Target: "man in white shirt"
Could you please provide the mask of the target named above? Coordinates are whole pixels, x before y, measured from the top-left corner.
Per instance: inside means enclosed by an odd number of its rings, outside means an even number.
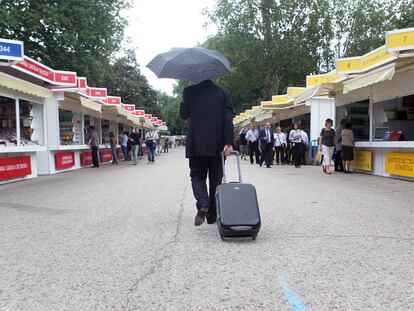
[[[126,132],[125,131],[121,138],[121,145],[122,151],[124,155],[124,160],[127,161],[129,160],[128,151],[127,153],[128,137],[128,133]]]
[[[248,147],[250,159],[251,164],[254,164],[253,157],[253,152],[255,155],[256,160],[256,164],[260,164],[260,154],[258,141],[259,137],[259,132],[256,128],[254,124],[252,124],[250,128],[247,132],[245,137],[248,143]]]
[[[282,132],[280,127],[277,127],[276,131],[274,134],[275,143],[276,163],[278,166],[281,162],[283,165],[284,161],[285,155],[285,150],[287,146],[286,135]]]

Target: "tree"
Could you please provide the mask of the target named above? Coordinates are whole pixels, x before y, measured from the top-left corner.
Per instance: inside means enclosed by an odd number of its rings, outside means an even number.
[[[285,0],[217,0],[215,8],[205,13],[218,28],[218,34],[204,42],[204,47],[220,50],[232,63],[232,75],[217,80],[229,89],[234,98],[236,113],[257,104],[262,100],[268,100],[274,95],[284,93],[289,86],[304,86],[306,75],[324,73],[334,69],[338,58],[361,55],[384,44],[384,32],[402,26],[413,25],[414,5],[412,0]]]
[[[60,1],[56,0],[0,0],[0,37],[21,40],[25,43],[25,54],[55,69],[75,71],[81,76],[87,76],[90,85],[97,86],[103,85],[106,79],[111,76],[110,67],[110,58],[120,47],[126,22],[120,13],[130,5],[129,0],[101,0],[97,1],[83,0]]]
[[[107,87],[111,95],[116,96],[121,96],[124,103],[129,104],[134,104],[137,109],[144,109],[147,113],[160,116],[162,108],[161,104],[159,103],[158,92],[151,88],[147,80],[140,72],[139,65],[136,59],[135,52],[132,50],[127,50],[122,57],[118,58],[112,66],[111,64],[111,70],[112,74],[110,79],[107,80],[105,87]]]

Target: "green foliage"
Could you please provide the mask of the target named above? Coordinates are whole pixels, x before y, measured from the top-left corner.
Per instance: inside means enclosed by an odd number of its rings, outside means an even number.
[[[114,52],[118,50],[122,41],[124,28],[126,24],[125,19],[121,17],[120,12],[129,6],[129,0],[101,0],[97,1],[85,0],[72,0],[68,1],[48,0],[0,0],[0,37],[21,40],[25,43],[25,54],[55,69],[75,71],[81,76],[88,77],[89,84],[95,86],[103,85],[105,81],[111,74],[109,61]]]
[[[181,100],[179,95],[175,95],[174,97],[168,95],[164,93],[159,93],[159,102],[163,105],[162,116],[163,121],[167,122],[167,125],[171,134],[174,135],[180,135],[185,134],[187,125],[185,121],[180,118],[179,113],[179,109]]]
[[[273,95],[284,93],[289,86],[305,86],[306,75],[326,72],[333,69],[337,58],[363,54],[384,44],[384,31],[413,25],[413,0],[312,0],[217,0],[215,8],[205,13],[218,28],[218,34],[204,42],[203,46],[221,51],[231,62],[233,71],[232,75],[218,79],[219,83],[228,88],[234,99],[236,113],[257,104],[262,100],[268,100]]]
[[[112,96],[121,96],[124,103],[129,104],[134,104],[137,109],[143,109],[148,113],[156,116],[160,116],[161,110],[158,99],[158,95],[156,91],[152,89],[147,80],[140,72],[139,65],[136,59],[135,52],[132,50],[127,50],[122,57],[118,58],[111,67],[111,77],[106,82],[105,88],[106,86]]]

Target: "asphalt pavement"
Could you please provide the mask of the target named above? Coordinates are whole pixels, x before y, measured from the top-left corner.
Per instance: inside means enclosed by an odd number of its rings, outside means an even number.
[[[414,311],[414,183],[362,174],[323,174],[318,167],[308,166],[297,169],[291,166],[273,166],[270,170],[242,161],[243,180],[256,186],[262,218],[262,228],[256,241],[249,239],[221,240],[215,224],[194,227],[195,203],[191,190],[188,165],[181,147],[156,158],[154,166],[142,161],[135,167],[129,161],[116,165],[105,165],[98,169],[84,169],[0,186],[0,310],[12,311],[87,310],[243,310],[323,311],[340,310]],[[234,159],[227,163],[230,178],[236,178]]]

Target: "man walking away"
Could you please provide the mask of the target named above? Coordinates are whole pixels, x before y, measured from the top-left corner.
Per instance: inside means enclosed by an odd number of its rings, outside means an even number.
[[[138,128],[134,128],[134,130],[132,134],[130,136],[132,148],[133,158],[133,165],[137,165],[138,161],[138,156],[139,146],[141,135],[138,131]]]
[[[89,143],[92,153],[92,157],[93,167],[99,167],[98,149],[99,145],[99,140],[97,132],[95,131],[95,127],[93,126],[89,126]]]
[[[342,119],[339,126],[338,127],[335,131],[337,137],[336,146],[335,157],[334,161],[335,165],[334,168],[335,172],[343,172],[345,169],[343,165],[342,152],[342,132],[346,127],[347,123],[348,123],[346,119]]]
[[[186,143],[186,157],[189,158],[190,173],[192,186],[198,212],[195,218],[195,226],[201,226],[207,217],[207,223],[212,224],[216,222],[216,214],[215,195],[216,187],[222,182],[223,172],[222,164],[220,155],[223,150],[227,156],[232,149],[233,137],[233,108],[230,96],[226,90],[216,85],[209,79],[198,84],[187,87],[183,93],[183,101],[180,107],[180,116],[184,119],[189,119]],[[206,180],[208,175],[209,181],[209,193],[207,190]]]
[[[121,145],[122,151],[124,155],[124,160],[127,161],[128,159],[128,154],[127,150],[128,142],[128,132],[124,132],[121,139]]]
[[[274,135],[269,122],[266,122],[265,127],[265,128],[260,131],[260,140],[261,150],[262,154],[260,160],[260,165],[261,167],[264,161],[265,163],[267,168],[271,168],[272,160],[272,156],[274,141]]]
[[[244,127],[239,133],[240,152],[242,160],[243,159],[246,160],[246,153],[247,145],[246,134],[246,130]]]
[[[148,150],[148,164],[154,164],[155,155],[155,151],[156,145],[158,139],[158,135],[156,131],[155,130],[151,130],[146,133],[146,143]]]
[[[259,131],[256,129],[254,124],[252,124],[250,130],[246,133],[246,137],[245,137],[248,143],[249,154],[250,158],[250,163],[253,164],[253,154],[255,155],[256,163],[257,164],[259,164],[260,160],[260,154],[258,142],[259,136]]]

